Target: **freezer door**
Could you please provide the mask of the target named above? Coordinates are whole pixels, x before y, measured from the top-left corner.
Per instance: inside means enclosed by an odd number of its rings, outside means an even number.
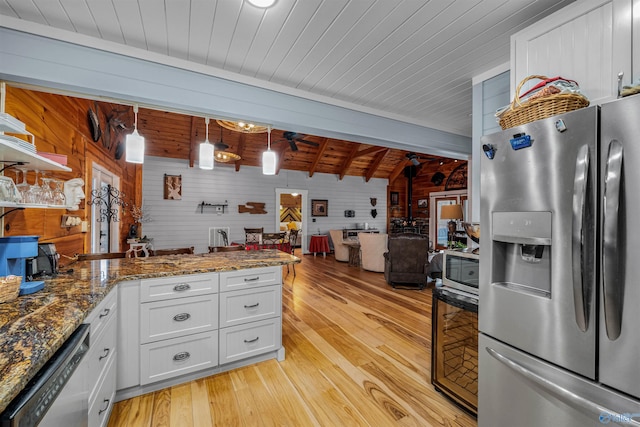
[[[640,96],[632,96],[601,106],[601,152],[602,163],[601,170],[602,226],[601,308],[600,346],[600,380],[610,386],[640,398],[640,364],[637,359],[640,354],[640,334],[638,330],[640,323],[640,264],[639,251],[633,248],[640,240],[638,221],[640,214]]]
[[[482,332],[543,359],[590,378],[596,377],[596,336],[597,332],[596,289],[596,196],[598,160],[597,139],[598,107],[591,107],[511,129],[481,138],[485,155],[481,161],[481,195],[480,302],[479,327]]]
[[[581,427],[609,425],[640,426],[640,401],[628,397],[526,354],[480,333],[479,342],[479,402],[478,427],[514,426],[523,427],[545,427],[550,426]]]

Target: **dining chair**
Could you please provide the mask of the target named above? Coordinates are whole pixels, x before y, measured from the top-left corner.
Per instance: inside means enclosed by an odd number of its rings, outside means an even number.
[[[288,241],[290,248],[290,253],[291,255],[295,255],[295,247],[297,243],[299,232],[299,230],[295,229],[296,230],[293,229],[289,230],[289,236]],[[296,276],[295,265],[296,264],[292,264],[293,271],[294,277]],[[289,266],[287,263],[287,273],[289,273]]]
[[[262,242],[263,228],[244,228],[245,232],[245,243],[254,243],[261,244]]]

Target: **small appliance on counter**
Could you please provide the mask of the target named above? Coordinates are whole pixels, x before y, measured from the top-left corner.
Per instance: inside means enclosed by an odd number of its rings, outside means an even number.
[[[40,243],[38,246],[38,251],[37,258],[35,258],[36,265],[32,274],[37,277],[48,276],[55,276],[58,272],[58,265],[59,255],[56,250],[55,244],[51,243]]]
[[[44,282],[31,280],[32,276],[27,274],[27,260],[38,256],[38,236],[12,236],[10,237],[4,237],[0,238],[0,276],[4,276],[13,275],[22,277],[22,282],[20,286],[20,295],[32,294],[44,288]]]

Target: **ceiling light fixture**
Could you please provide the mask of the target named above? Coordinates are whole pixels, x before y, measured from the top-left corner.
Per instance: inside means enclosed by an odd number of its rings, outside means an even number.
[[[274,4],[276,0],[247,0],[249,3],[256,7],[261,8],[266,8],[270,7]]]
[[[204,142],[199,145],[199,169],[210,170],[214,169],[214,145],[210,143],[208,139],[209,121],[210,121],[209,117],[205,117],[206,131],[206,137]]]
[[[126,140],[125,144],[126,150],[126,162],[141,164],[144,163],[145,141],[144,137],[139,134],[137,130],[137,124],[138,106],[136,103],[133,107],[134,115],[134,131],[126,136]]]
[[[263,175],[275,175],[276,171],[277,156],[275,152],[271,150],[270,143],[271,145],[271,128],[269,125],[268,130],[268,151],[263,152],[262,159]]]
[[[238,132],[249,133],[263,133],[267,132],[267,127],[248,122],[240,121],[237,122],[224,120],[215,120],[219,125],[227,129]]]
[[[214,160],[218,162],[224,163],[233,162],[240,160],[241,156],[232,152],[226,151],[229,147],[228,145],[223,142],[223,130],[220,126],[220,141],[214,144],[215,150]]]

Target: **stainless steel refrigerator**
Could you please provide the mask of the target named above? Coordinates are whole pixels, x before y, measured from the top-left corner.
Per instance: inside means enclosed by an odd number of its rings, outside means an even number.
[[[479,336],[479,427],[492,427],[640,425],[640,197],[640,99],[640,95],[575,111],[482,137],[484,155],[481,161],[481,219]]]

